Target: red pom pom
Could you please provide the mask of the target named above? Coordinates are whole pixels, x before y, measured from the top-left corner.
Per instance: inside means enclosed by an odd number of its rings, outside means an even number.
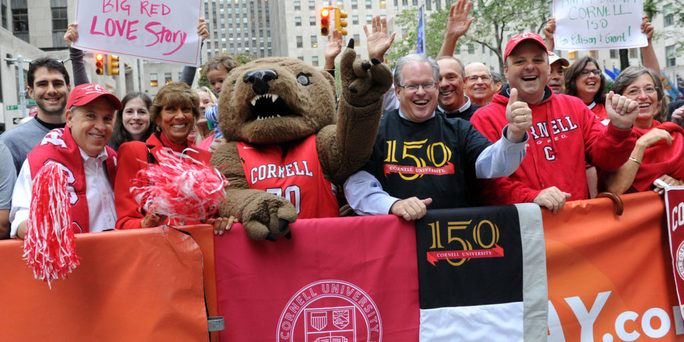
[[[155,156],[158,164],[149,164],[147,168],[140,170],[132,182],[133,185],[130,190],[140,207],[146,212],[153,204],[155,213],[169,217],[173,224],[181,224],[185,221],[198,221],[208,219],[217,212],[220,204],[225,197],[224,189],[229,183],[218,170],[187,155],[174,152],[170,149],[164,148]]]
[[[53,162],[44,165],[33,180],[29,219],[27,219],[27,233],[24,242],[24,252],[23,256],[32,270],[36,279],[47,281],[49,288],[52,280],[63,279],[79,265],[79,259],[75,252],[75,244],[71,216],[69,197],[67,190],[67,175],[59,164]]]

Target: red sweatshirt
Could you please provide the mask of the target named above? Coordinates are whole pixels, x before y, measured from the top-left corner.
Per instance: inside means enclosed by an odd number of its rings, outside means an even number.
[[[614,170],[621,166],[628,158],[637,140],[631,130],[621,130],[610,124],[606,127],[596,120],[594,115],[580,99],[562,94],[553,94],[548,90],[542,102],[535,105],[529,104],[533,114],[533,125],[528,131],[529,137],[527,155],[516,172],[510,176],[484,181],[483,200],[490,204],[507,204],[532,202],[541,190],[553,186],[571,194],[570,200],[588,199],[588,193],[585,166],[587,162],[601,169]],[[500,93],[495,95],[491,104],[479,109],[471,119],[471,123],[485,136],[492,141],[499,140],[503,128],[507,123],[505,113],[508,100],[505,89]]]

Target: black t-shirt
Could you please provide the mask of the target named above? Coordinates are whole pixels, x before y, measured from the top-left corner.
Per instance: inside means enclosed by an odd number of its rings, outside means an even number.
[[[460,118],[467,121],[470,121],[471,116],[472,117],[476,110],[480,108],[480,106],[471,102],[471,105],[467,109],[462,112],[457,111],[452,113],[446,113],[445,111],[445,115],[449,118]]]
[[[478,131],[467,121],[457,118],[447,118],[442,112],[436,112],[434,117],[422,123],[415,123],[401,118],[396,109],[383,115],[371,158],[364,168],[378,179],[386,192],[395,197],[403,199],[415,196],[422,199],[429,197],[433,199],[430,209],[464,207],[475,205],[471,188],[475,181],[474,165],[478,155],[492,143]]]

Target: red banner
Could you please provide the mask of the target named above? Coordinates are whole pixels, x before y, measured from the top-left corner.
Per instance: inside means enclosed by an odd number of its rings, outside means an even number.
[[[226,238],[215,240],[216,267],[219,312],[225,319],[227,327],[221,334],[221,341],[314,341],[322,337],[334,342],[336,337],[359,341],[417,341],[419,316],[417,270],[414,225],[395,217],[383,216],[378,217],[340,218],[296,221],[292,226],[292,239],[274,242],[249,240],[241,226],[235,226]]]
[[[665,199],[669,246],[673,277],[676,289],[680,311],[684,310],[682,306],[684,294],[684,187],[668,187],[665,191]]]

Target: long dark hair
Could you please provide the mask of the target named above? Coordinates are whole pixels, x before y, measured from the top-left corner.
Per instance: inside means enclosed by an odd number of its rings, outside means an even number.
[[[597,60],[590,56],[586,56],[574,62],[571,66],[569,66],[565,72],[566,92],[567,95],[578,97],[576,82],[577,78],[580,76],[582,71],[588,63],[593,63],[600,72],[601,68]],[[593,101],[596,103],[604,103],[605,98],[604,94],[606,83],[605,77],[601,71],[600,78],[600,84],[598,92],[595,95]]]
[[[139,92],[131,92],[124,96],[124,97],[121,101],[122,105],[121,110],[117,111],[115,124],[109,144],[113,149],[117,150],[119,146],[125,142],[132,141],[134,140],[129,132],[123,127],[123,114],[127,102],[139,97],[145,104],[149,112],[152,104],[152,100],[147,94]],[[155,125],[150,115],[150,122],[149,126],[142,136],[142,141],[145,141],[154,131]]]

